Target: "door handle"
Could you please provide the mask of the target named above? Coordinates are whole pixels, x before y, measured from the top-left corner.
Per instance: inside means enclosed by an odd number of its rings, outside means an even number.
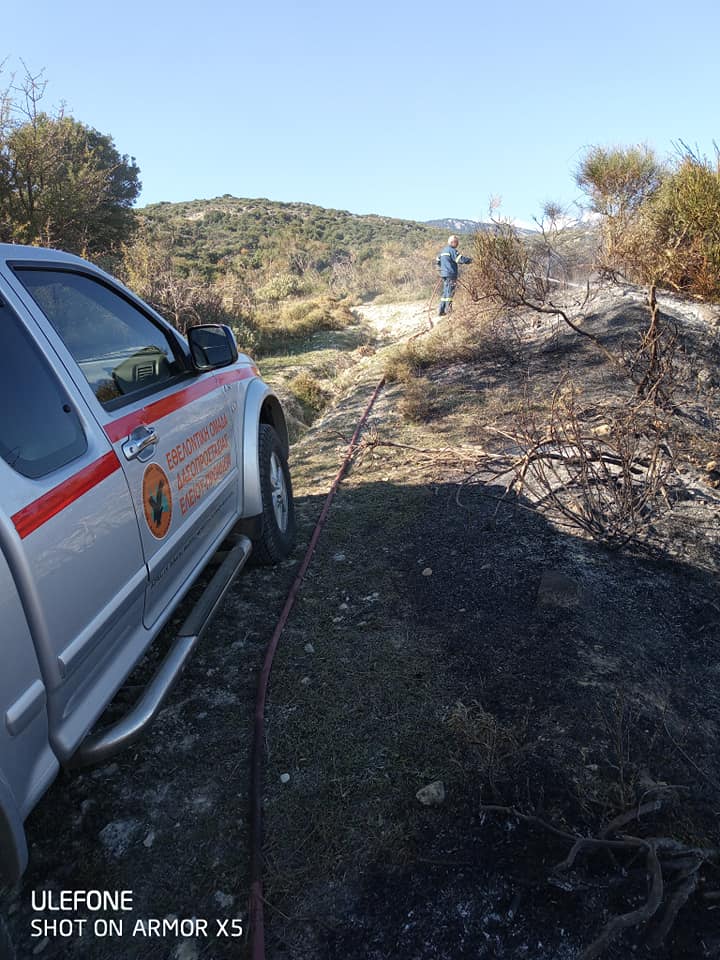
[[[144,425],[140,425],[132,431],[128,439],[122,446],[122,450],[127,460],[139,459],[143,461],[147,459],[153,454],[150,448],[155,446],[159,440],[158,436],[154,429]]]

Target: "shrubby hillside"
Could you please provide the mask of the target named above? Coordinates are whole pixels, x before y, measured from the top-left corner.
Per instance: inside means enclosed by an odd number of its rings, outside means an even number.
[[[304,203],[238,198],[227,194],[215,199],[150,205],[140,210],[140,215],[158,236],[172,245],[173,259],[179,266],[202,271],[212,279],[223,269],[265,268],[270,264],[282,264],[293,273],[301,275],[312,269],[320,273],[331,271],[334,265],[347,261],[355,263],[381,258],[384,246],[392,243],[400,250],[411,251],[440,238],[443,231],[418,222],[373,215],[360,215]]]
[[[303,203],[284,203],[261,199],[243,199],[228,195],[216,199],[151,205],[137,211],[138,227],[135,236],[124,245],[119,269],[127,283],[181,329],[203,320],[231,323],[243,343],[257,355],[287,348],[290,341],[303,340],[316,331],[346,326],[351,305],[379,296],[402,301],[429,296],[435,281],[434,259],[444,233],[421,223],[372,215],[362,216]]]

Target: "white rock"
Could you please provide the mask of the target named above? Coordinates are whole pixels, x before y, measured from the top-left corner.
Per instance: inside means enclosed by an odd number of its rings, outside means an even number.
[[[426,577],[430,577],[433,573],[432,568],[428,567],[427,567],[422,570],[422,576]]]
[[[109,823],[100,831],[99,838],[104,848],[113,856],[117,858],[121,857],[125,854],[141,828],[141,824],[137,820],[114,821]]]
[[[289,773],[284,773],[280,775],[280,782],[284,784],[290,783],[289,782],[291,778]]]
[[[428,806],[433,806],[442,804],[445,799],[445,789],[443,781],[435,781],[416,791],[416,797],[421,804]]]
[[[315,649],[312,643],[307,643],[304,648],[305,652],[311,654],[315,652]]]

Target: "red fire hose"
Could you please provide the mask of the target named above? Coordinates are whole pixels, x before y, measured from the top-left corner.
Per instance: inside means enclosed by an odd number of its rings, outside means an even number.
[[[378,384],[359,421],[351,440],[345,457],[335,477],[320,514],[301,565],[288,594],[278,622],[267,646],[262,670],[259,677],[255,710],[250,779],[250,809],[251,837],[250,874],[251,884],[249,912],[252,960],[265,960],[262,870],[262,786],[265,702],[271,667],[281,634],[291,611],[326,521],[333,498],[356,450],[358,437],[385,382],[384,377]]]

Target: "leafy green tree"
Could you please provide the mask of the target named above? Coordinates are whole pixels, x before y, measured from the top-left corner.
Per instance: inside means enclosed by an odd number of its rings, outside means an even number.
[[[12,88],[3,95],[0,110],[0,239],[12,242],[60,246],[70,251],[91,256],[103,255],[113,250],[132,233],[134,222],[132,206],[140,191],[139,170],[134,159],[118,152],[111,137],[63,114],[52,116],[38,109],[44,86],[28,74],[22,87]]]
[[[657,190],[643,206],[638,224],[637,233],[644,249],[653,252],[644,258],[659,282],[678,290],[684,290],[705,298],[716,299],[720,297],[720,155],[716,156],[714,164],[688,150],[681,158],[677,168],[665,178]]]
[[[713,163],[684,146],[675,164],[660,165],[650,150],[644,147],[612,148],[591,147],[576,174],[577,183],[588,193],[593,210],[602,215],[603,246],[600,267],[608,274],[619,272],[632,280],[646,284],[652,289],[664,286],[709,298],[720,297],[720,154]]]
[[[624,244],[628,230],[632,227],[643,204],[658,188],[666,171],[651,149],[643,145],[607,148],[599,146],[590,147],[581,161],[575,177],[577,183],[589,197],[592,210],[602,216],[603,248],[601,254],[601,268],[611,275],[618,269],[623,270],[626,251]]]

